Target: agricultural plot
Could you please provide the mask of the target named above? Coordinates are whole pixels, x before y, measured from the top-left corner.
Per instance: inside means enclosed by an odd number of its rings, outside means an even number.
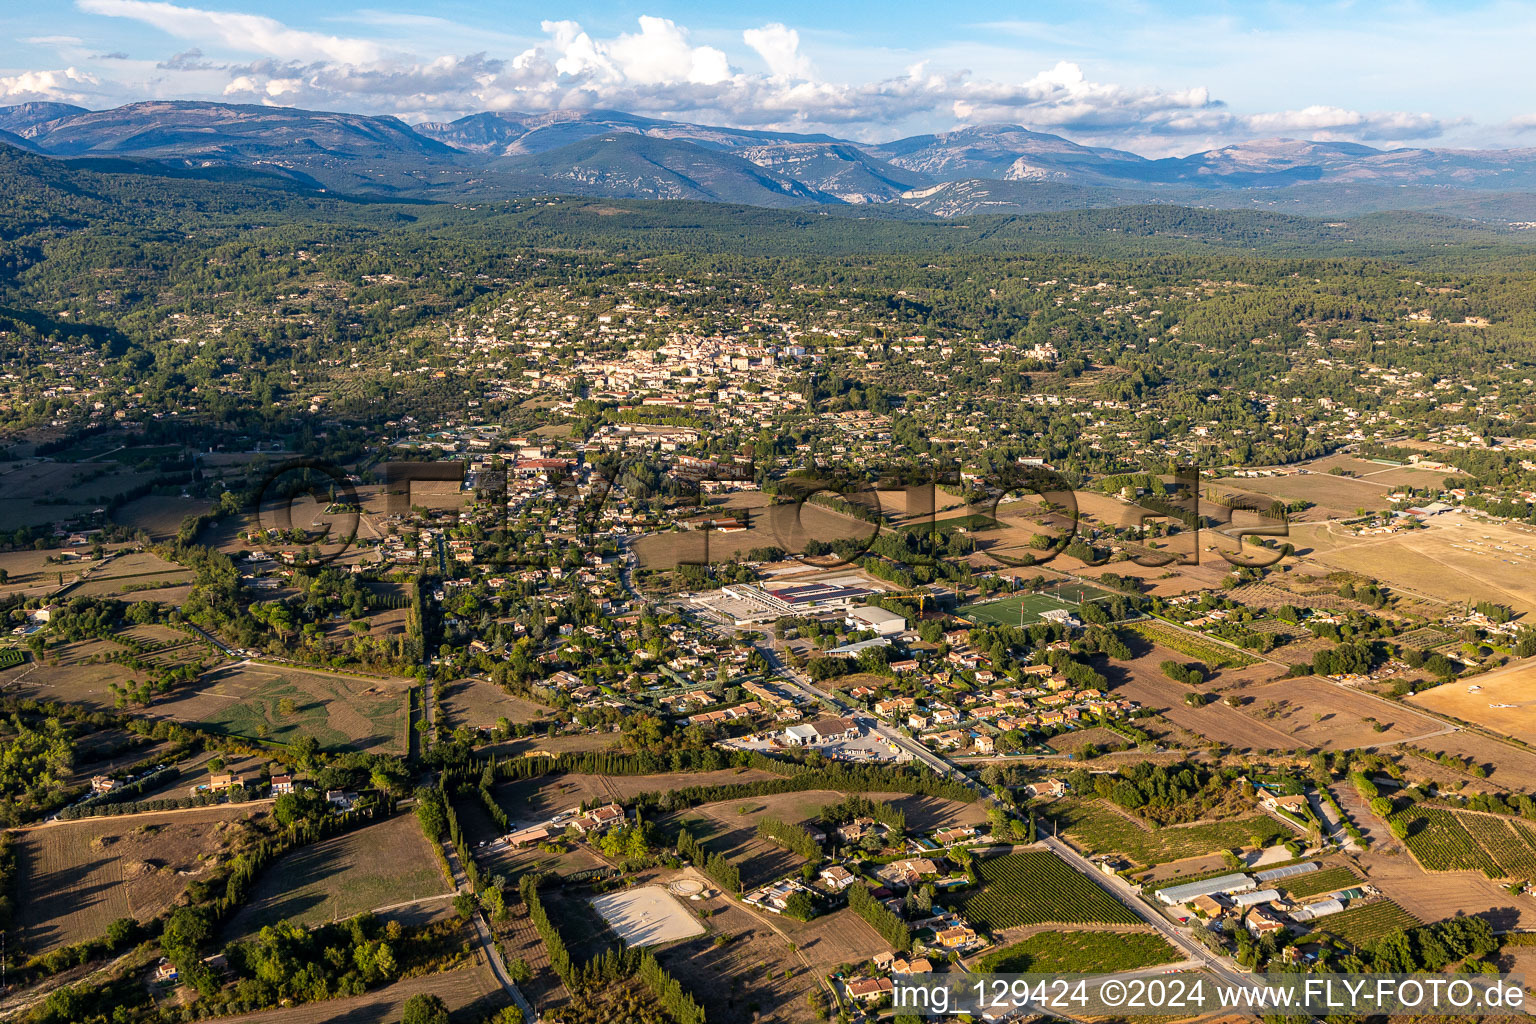
[[[187,517],[204,513],[211,508],[211,502],[204,499],[173,496],[150,495],[122,504],[112,512],[112,522],[132,528],[146,530],[153,541],[159,542],[175,536],[181,524]]]
[[[1401,822],[1406,829],[1406,843],[1416,859],[1428,871],[1476,870],[1491,878],[1536,879],[1536,830],[1525,822],[1490,814],[1459,812],[1443,808],[1416,805],[1393,814],[1393,822]]]
[[[1393,814],[1393,820],[1406,827],[1406,842],[1415,857],[1427,871],[1478,870],[1490,877],[1497,877],[1499,872],[1496,863],[1477,843],[1455,815],[1445,809],[1415,806]]]
[[[1430,650],[1448,643],[1457,641],[1457,637],[1450,632],[1437,626],[1424,626],[1399,635],[1394,641],[1405,648],[1413,648],[1425,650]]]
[[[1421,922],[1390,900],[1379,900],[1374,902],[1351,907],[1339,913],[1322,918],[1316,924],[1317,930],[1328,932],[1348,943],[1358,946],[1370,945],[1394,931],[1416,928]]]
[[[70,596],[118,596],[130,601],[140,592],[190,583],[194,573],[185,567],[161,558],[151,552],[130,552],[95,565],[88,569],[88,577],[69,591]]]
[[[1212,669],[1239,668],[1256,664],[1258,659],[1232,649],[1214,641],[1194,634],[1157,620],[1132,623],[1131,628],[1152,643],[1198,661]]]
[[[1150,866],[1237,848],[1267,845],[1280,838],[1287,838],[1292,834],[1280,822],[1264,814],[1224,821],[1204,822],[1153,829],[1105,805],[1093,802],[1059,801],[1051,807],[1062,829],[1078,846],[1095,853],[1110,852],[1119,853],[1142,865]]]
[[[650,534],[639,538],[633,546],[640,567],[659,570],[670,569],[682,563],[731,561],[754,548],[777,547],[791,553],[800,553],[810,540],[819,540],[829,543],[842,539],[868,540],[876,533],[878,526],[809,502],[799,505],[790,502],[774,504],[770,497],[756,491],[730,495],[724,502],[712,505],[710,511],[718,515],[730,512],[745,512],[746,528],[737,532],[693,530]]]
[[[110,660],[130,649],[125,644],[103,639],[88,639],[51,648],[43,661],[32,664],[16,691],[22,695],[105,709],[113,707],[115,696],[109,688],[110,684],[121,683],[135,675],[127,668]],[[121,636],[143,645],[140,657],[148,664],[171,666],[193,663],[208,655],[208,648],[181,631],[158,625],[142,625],[126,630]]]
[[[1536,666],[1529,661],[1517,661],[1511,666],[1480,676],[1468,683],[1452,682],[1422,691],[1410,699],[1412,704],[1479,725],[1530,744],[1536,744],[1536,689]]]
[[[1293,516],[1292,521],[1326,518],[1340,518],[1354,515],[1358,509],[1379,510],[1389,507],[1387,496],[1391,488],[1385,484],[1372,482],[1348,476],[1330,474],[1325,471],[1263,478],[1247,478],[1222,481],[1219,489],[1225,494],[1245,494],[1288,501],[1301,500],[1311,502],[1315,507]]]
[[[1018,926],[1050,923],[1063,924],[1133,924],[1138,920],[1132,912],[1096,883],[1048,852],[1026,852],[1003,856],[977,864],[981,887],[964,900],[965,915],[972,921],[992,931]]]
[[[1075,931],[1071,932],[1042,932],[987,955],[973,969],[979,973],[1100,973],[1133,971],[1179,960],[1182,956],[1158,934],[1142,932]]]
[[[553,710],[537,703],[508,694],[494,683],[479,678],[466,678],[447,684],[441,706],[450,727],[466,726],[476,729],[493,729],[500,718],[506,718],[513,723],[525,723],[553,714]]]
[[[1442,723],[1399,703],[1387,703],[1355,688],[1341,687],[1314,675],[1281,679],[1242,689],[1243,712],[1290,736],[1296,748],[1332,750],[1363,747],[1413,740],[1442,730]]]
[[[1061,600],[1042,594],[1020,594],[993,601],[973,604],[960,609],[958,614],[972,622],[981,625],[1026,626],[1039,620],[1043,612],[1058,610],[1070,611],[1072,606]]]
[[[1353,887],[1359,883],[1360,879],[1351,868],[1342,865],[1323,869],[1318,871],[1279,880],[1276,884],[1294,899],[1304,899]]]
[[[1536,831],[1527,823],[1513,819],[1476,815],[1465,815],[1463,820],[1470,833],[1489,853],[1500,868],[1504,876],[1529,881],[1536,880]]]
[[[246,904],[226,926],[226,940],[249,938],[268,925],[289,919],[307,927],[437,897],[451,890],[413,814],[406,813],[292,852],[262,874]]]
[[[770,1020],[794,1024],[813,1024],[825,1018],[811,1010],[805,995],[819,986],[817,978],[845,963],[858,963],[889,947],[867,923],[846,908],[805,923],[779,917],[771,923],[734,900],[718,896],[704,904],[710,913],[707,934],[657,949],[658,959],[702,1004],[711,1022]],[[717,935],[730,935],[733,941],[716,943]]]
[[[163,718],[197,723],[228,735],[287,743],[309,735],[327,749],[347,748],[404,754],[406,741],[406,689],[403,683],[284,667],[247,663],[219,669],[205,675],[195,689],[179,691],[149,710]]]
[[[970,532],[997,529],[1002,525],[996,518],[980,513],[970,513],[956,516],[933,519],[927,517],[899,526],[899,530],[911,532],[932,530],[939,531],[962,529]]]
[[[1299,640],[1312,638],[1310,632],[1296,624],[1273,618],[1264,618],[1253,621],[1247,625],[1252,632],[1265,634],[1275,638],[1277,645],[1281,645]]]
[[[239,805],[224,805],[201,810],[130,818],[96,818],[33,829],[21,835],[18,860],[16,930],[30,953],[39,953],[100,936],[111,922],[128,916],[145,921],[171,904],[190,882],[208,870],[210,857],[235,853],[255,838],[246,820],[260,810]]]
[[[1393,588],[1449,604],[1492,599],[1528,614],[1536,611],[1536,572],[1536,531],[1522,524],[1475,519],[1459,510],[1429,518],[1426,528],[1376,537],[1358,537],[1321,526],[1292,527],[1293,542],[1306,550],[1302,560],[1315,571],[1344,570],[1375,578]]]
[[[135,471],[115,462],[93,463],[40,462],[17,460],[0,468],[0,529],[12,530],[25,526],[40,526],[90,513],[153,479],[155,473]]]
[[[752,783],[778,777],[759,769],[730,768],[710,771],[611,776],[574,773],[495,783],[492,788],[493,796],[514,823],[530,823],[547,820],[558,812],[577,808],[584,802],[627,802],[646,792],[665,792],[691,786],[708,786]],[[841,795],[825,791],[814,791],[809,794],[788,794],[748,801],[752,813],[771,805],[771,816],[810,818],[823,805],[841,799]],[[727,801],[723,816],[734,820],[741,805]],[[742,821],[755,829],[757,816]],[[705,804],[694,810],[707,811],[717,805]],[[796,796],[803,807],[796,807]]]
[[[91,706],[98,709],[108,709],[113,706],[114,696],[107,687],[112,683],[121,683],[129,674],[122,665],[110,663],[106,659],[121,652],[125,649],[106,640],[90,639],[71,643],[49,649],[45,660],[35,663],[26,671],[25,680],[12,688],[17,695]]]
[[[446,972],[414,976],[362,994],[284,1007],[224,1018],[227,1024],[375,1024],[400,1020],[407,1000],[417,994],[433,995],[443,1000],[455,1021],[487,1020],[509,1001],[491,969],[478,956],[474,965]]]
[[[1499,741],[1465,730],[1417,740],[1416,745],[1437,753],[1450,753],[1462,758],[1468,758],[1486,769],[1493,789],[1507,791],[1528,789],[1531,779],[1536,778],[1536,751]],[[1472,784],[1477,788],[1488,788],[1479,780]]]

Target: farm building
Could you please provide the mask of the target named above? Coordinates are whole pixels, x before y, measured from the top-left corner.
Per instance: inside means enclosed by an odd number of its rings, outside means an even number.
[[[1280,899],[1280,892],[1275,889],[1264,889],[1234,894],[1232,898],[1233,905],[1238,908],[1244,908],[1274,901]]]
[[[504,838],[508,845],[515,848],[546,841],[554,834],[547,826],[534,826],[508,834]]]
[[[1286,878],[1291,878],[1320,870],[1321,865],[1315,861],[1305,861],[1300,863],[1292,864],[1259,872],[1254,875],[1255,880],[1260,883],[1266,883]]]
[[[1232,873],[1212,878],[1163,888],[1157,891],[1158,899],[1166,905],[1172,906],[1186,903],[1196,897],[1214,895],[1220,893],[1233,893],[1249,891],[1255,888],[1254,880],[1244,873]]]
[[[1289,915],[1292,919],[1299,922],[1309,921],[1343,911],[1345,907],[1344,901],[1335,898],[1325,900],[1298,908]]]

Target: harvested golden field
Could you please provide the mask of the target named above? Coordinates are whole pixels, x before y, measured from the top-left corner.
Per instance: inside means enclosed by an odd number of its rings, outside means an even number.
[[[1487,784],[1473,779],[1470,788],[1528,792],[1536,790],[1536,753],[1526,748],[1494,739],[1467,730],[1463,730],[1422,741],[1416,745],[1435,752],[1451,753],[1464,758],[1471,758],[1488,769]]]
[[[524,723],[556,715],[554,709],[507,693],[493,682],[477,678],[465,678],[446,684],[444,697],[441,704],[449,728],[464,726],[476,729],[494,729],[498,719],[504,717],[513,723]]]
[[[1101,667],[1111,684],[1114,697],[1136,700],[1178,728],[1197,735],[1205,740],[1224,743],[1239,751],[1290,750],[1299,745],[1287,732],[1219,701],[1213,701],[1201,707],[1192,707],[1185,703],[1185,696],[1193,688],[1165,677],[1159,666],[1164,660],[1189,661],[1183,654],[1152,645],[1150,651],[1127,662],[1112,662]],[[1226,670],[1220,675],[1224,683],[1247,681],[1258,682],[1270,680],[1280,674],[1279,667],[1262,663],[1247,668]],[[1199,690],[1215,692],[1214,688],[1208,684]]]
[[[1408,699],[1413,704],[1475,724],[1529,743],[1536,744],[1536,660],[1526,660],[1469,680],[1457,680],[1425,690]]]
[[[1394,468],[1340,455],[1301,466],[1280,468],[1278,476],[1226,478],[1204,485],[1223,495],[1242,494],[1287,501],[1305,500],[1314,506],[1292,516],[1294,522],[1307,522],[1354,517],[1362,509],[1374,512],[1389,507],[1388,495],[1399,486],[1379,479],[1376,475]],[[1430,480],[1427,474],[1423,483],[1439,484],[1439,479]],[[1329,471],[1336,468],[1345,472],[1337,474]]]
[[[1497,930],[1536,928],[1536,907],[1528,897],[1513,896],[1500,884],[1475,871],[1425,872],[1406,852],[1395,855],[1372,852],[1359,859],[1367,871],[1369,883],[1379,888],[1385,895],[1421,921],[1434,922],[1466,913],[1486,917]]]
[[[1424,529],[1360,538],[1337,526],[1306,526],[1292,529],[1292,539],[1304,564],[1328,570],[1345,570],[1377,579],[1391,587],[1449,604],[1488,600],[1506,604],[1520,612],[1536,614],[1536,528],[1478,519],[1456,510],[1429,518]]]
[[[128,916],[144,921],[170,906],[188,883],[208,870],[211,857],[241,848],[254,834],[245,820],[265,812],[265,805],[221,805],[210,808],[132,816],[96,818],[24,829],[20,843],[17,927],[30,953],[40,953],[101,935],[112,921]]]
[[[1427,739],[1448,729],[1440,720],[1416,713],[1409,708],[1315,676],[1306,676],[1247,686],[1230,692],[1241,699],[1243,712],[1292,736],[1293,745],[1307,749],[1334,750],[1361,748]]]

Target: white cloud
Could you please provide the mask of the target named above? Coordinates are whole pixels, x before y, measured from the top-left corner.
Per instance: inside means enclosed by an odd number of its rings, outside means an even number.
[[[1363,113],[1333,106],[1315,105],[1303,109],[1250,115],[1242,120],[1251,131],[1265,135],[1301,134],[1310,138],[1323,139],[1352,138],[1365,140],[1430,138],[1442,134],[1444,127],[1442,121],[1429,115],[1399,112]]]
[[[760,56],[769,69],[770,74],[776,77],[794,79],[807,79],[812,77],[812,69],[809,59],[799,53],[800,38],[798,32],[780,23],[772,23],[759,28],[744,30],[743,41]]]
[[[85,103],[93,97],[100,80],[92,74],[70,67],[59,70],[28,71],[14,76],[0,76],[0,98],[13,102],[51,101]]]
[[[77,0],[78,8],[88,13],[137,20],[179,38],[216,43],[240,52],[259,53],[286,60],[326,60],[359,64],[379,61],[384,55],[380,47],[371,41],[329,35],[293,29],[274,19],[262,16],[184,7],[157,0]]]
[[[716,46],[696,44],[687,28],[663,17],[640,16],[634,30],[607,37],[592,33],[575,20],[542,21],[543,38],[531,42],[498,31],[475,43],[507,52],[451,54],[431,49],[437,19],[417,17],[372,19],[414,33],[396,44],[305,31],[264,16],[213,11],[157,0],[75,0],[83,12],[136,20],[189,43],[190,49],[155,66],[161,76],[115,86],[125,101],[152,93],[214,95],[255,102],[397,114],[409,118],[446,119],[481,110],[541,110],[606,107],[657,116],[780,130],[825,131],[867,140],[954,127],[957,123],[1011,122],[1085,141],[1164,153],[1254,136],[1288,134],[1330,139],[1401,140],[1435,138],[1450,124],[1425,113],[1393,111],[1366,113],[1328,104],[1249,113],[1235,111],[1200,83],[1171,88],[1106,81],[1091,67],[1075,61],[1027,62],[1028,71],[976,74],[954,63],[964,52],[889,53],[887,66],[906,67],[896,74],[863,73],[857,81],[830,82],[817,76],[797,30],[777,22],[742,31],[740,57],[760,59],[767,73],[742,71]],[[466,27],[445,23],[460,42],[472,35]],[[104,65],[92,65],[105,76],[119,74]]]
[[[705,85],[717,84],[730,76],[730,68],[725,53],[708,46],[692,47],[688,40],[688,32],[667,19],[642,15],[639,20],[641,32],[622,34],[605,47],[626,82],[641,86],[662,85],[683,82]]]

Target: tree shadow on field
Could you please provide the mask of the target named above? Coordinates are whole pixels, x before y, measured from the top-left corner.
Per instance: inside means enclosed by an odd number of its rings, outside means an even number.
[[[56,871],[34,873],[35,853],[29,851],[22,854],[17,879],[19,883],[18,914],[28,945],[35,950],[45,949],[62,941],[63,935],[56,921],[95,906],[123,883],[105,878],[91,885],[76,887],[95,872],[115,862],[112,858],[103,858],[75,865]]]
[[[1487,919],[1496,932],[1512,932],[1520,929],[1520,922],[1521,912],[1520,908],[1511,906],[1489,908],[1488,910],[1478,912],[1475,916],[1479,916]]]
[[[253,937],[262,927],[301,916],[315,908],[329,902],[329,895],[321,892],[287,894],[270,900],[250,903],[232,919],[225,931],[225,940]],[[304,881],[294,880],[295,885],[309,884],[308,880]]]

